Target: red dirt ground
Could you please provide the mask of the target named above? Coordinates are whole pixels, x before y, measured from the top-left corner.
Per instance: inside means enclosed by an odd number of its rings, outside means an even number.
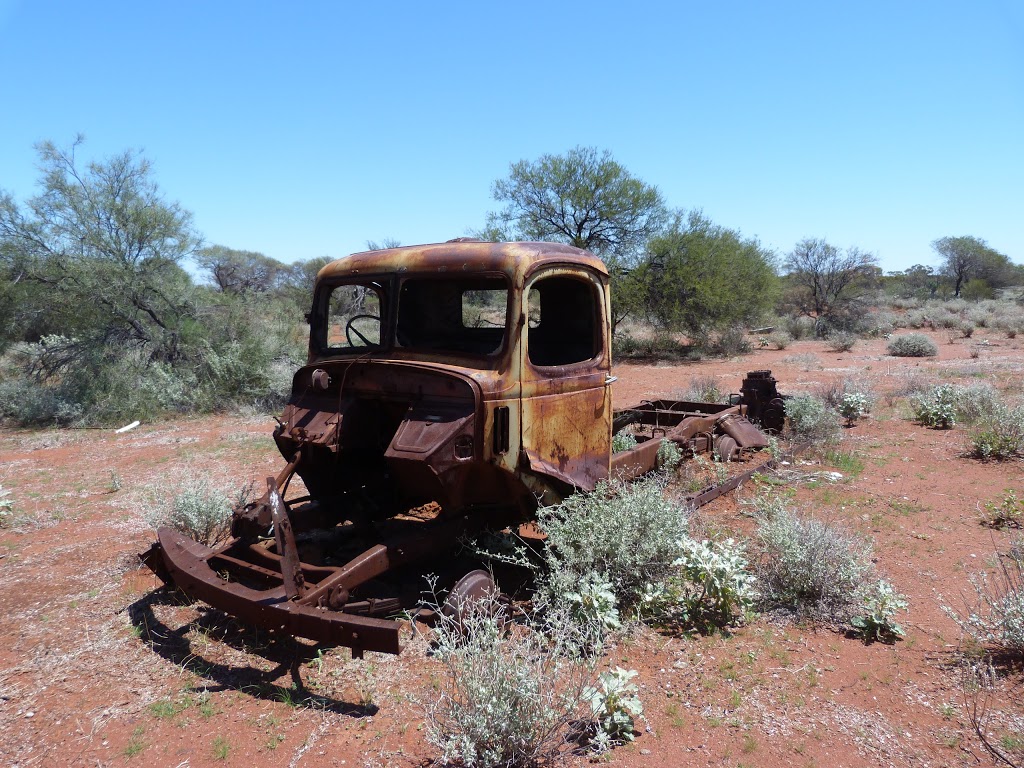
[[[16,522],[0,536],[0,764],[22,766],[180,766],[276,764],[294,766],[421,765],[437,755],[425,738],[417,698],[429,697],[438,668],[417,643],[398,658],[373,653],[354,661],[345,649],[329,649],[317,657],[312,645],[249,632],[200,604],[181,604],[157,591],[157,579],[137,567],[135,557],[153,538],[143,513],[188,473],[202,473],[225,488],[279,469],[268,418],[216,417],[147,424],[122,435],[96,430],[0,431],[0,483],[14,501]],[[963,456],[964,430],[930,431],[908,421],[905,400],[889,398],[915,376],[928,383],[986,381],[1019,395],[1024,355],[1023,340],[949,340],[936,332],[941,356],[922,360],[887,357],[884,340],[859,342],[852,352],[836,354],[817,342],[797,342],[784,351],[761,350],[733,359],[674,365],[617,365],[616,404],[685,389],[692,377],[715,376],[723,391],[735,391],[745,370],[771,368],[784,392],[810,391],[844,376],[868,382],[880,397],[871,417],[846,430],[839,450],[858,458],[864,468],[836,483],[801,483],[797,498],[803,506],[871,537],[878,569],[910,598],[906,639],[893,645],[866,645],[839,632],[761,617],[727,637],[673,637],[640,627],[619,640],[605,662],[638,670],[645,715],[638,740],[600,759],[612,765],[927,766],[993,764],[966,720],[958,662],[959,630],[941,606],[960,603],[970,573],[994,568],[994,551],[1006,549],[1014,534],[978,524],[983,502],[1000,499],[1005,488],[1024,490],[1023,463],[983,463]],[[1024,707],[1011,677],[991,703],[993,734],[1024,734]],[[751,524],[734,494],[701,510],[706,526],[742,535]],[[291,688],[295,673],[316,697],[300,706]],[[789,467],[804,474],[834,468],[798,462]]]

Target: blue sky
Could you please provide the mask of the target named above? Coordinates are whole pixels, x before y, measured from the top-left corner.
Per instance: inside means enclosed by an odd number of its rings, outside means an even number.
[[[586,3],[78,2],[0,0],[0,187],[23,199],[33,194],[37,177],[34,143],[47,138],[65,146],[81,131],[88,139],[79,156],[98,159],[133,147],[144,151],[165,194],[190,210],[208,242],[263,252],[283,261],[346,254],[388,237],[409,244],[463,236],[496,207],[489,190],[513,162],[584,145],[607,149],[635,175],[658,186],[671,206],[696,209],[784,254],[805,236],[873,251],[887,271],[937,261],[929,243],[947,234],[980,236],[1019,263],[1024,259],[1024,5],[1012,0],[879,3]]]

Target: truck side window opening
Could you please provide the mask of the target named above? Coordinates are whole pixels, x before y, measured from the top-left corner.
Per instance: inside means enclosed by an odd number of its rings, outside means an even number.
[[[597,357],[601,348],[601,337],[597,329],[597,301],[594,286],[589,282],[576,278],[556,275],[538,280],[528,294],[528,356],[531,363],[538,366],[561,366],[585,361]]]
[[[382,286],[374,283],[355,283],[335,286],[331,291],[327,304],[326,340],[328,348],[335,349],[363,348],[381,345],[381,308],[384,303]]]

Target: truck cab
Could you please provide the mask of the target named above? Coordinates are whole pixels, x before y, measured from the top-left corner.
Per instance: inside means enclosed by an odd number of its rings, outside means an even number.
[[[363,252],[328,264],[318,275],[312,300],[308,363],[294,375],[290,399],[274,437],[283,456],[290,461],[301,452],[295,468],[314,497],[328,504],[357,500],[374,516],[384,516],[417,504],[436,502],[448,513],[501,502],[527,518],[539,503],[555,503],[574,489],[590,489],[609,473],[611,422],[608,272],[601,261],[585,251],[552,243],[494,243],[464,241]]]

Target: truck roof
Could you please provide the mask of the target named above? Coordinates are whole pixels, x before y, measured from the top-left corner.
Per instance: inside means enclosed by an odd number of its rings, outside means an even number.
[[[488,242],[460,239],[443,243],[417,245],[362,252],[331,262],[321,269],[317,278],[318,282],[324,279],[357,275],[399,272],[413,272],[417,273],[470,271],[477,272],[503,272],[517,282],[539,265],[546,263],[568,263],[587,267],[603,275],[608,274],[605,264],[590,252],[567,245],[545,242]]]

